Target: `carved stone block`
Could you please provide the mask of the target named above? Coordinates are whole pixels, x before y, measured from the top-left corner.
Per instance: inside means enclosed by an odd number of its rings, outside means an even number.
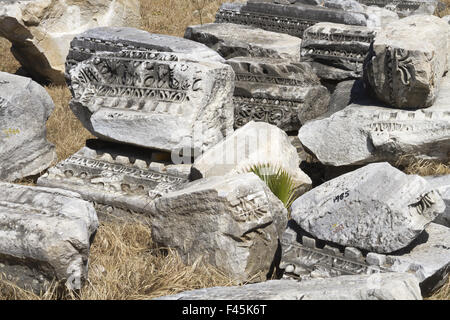
[[[313,61],[323,64],[325,69],[328,66],[341,69],[348,72],[352,72],[356,78],[361,77],[363,72],[363,64],[369,50],[370,45],[374,38],[376,33],[374,30],[361,26],[354,26],[331,23],[319,23],[305,30],[303,37],[301,53],[302,57],[302,61]],[[330,78],[325,73],[325,77]]]
[[[100,53],[76,65],[69,72],[70,82],[73,98],[70,104],[71,108],[87,129],[100,138],[133,145],[183,154],[192,150],[205,151],[217,143],[220,139],[233,131],[233,108],[232,99],[234,88],[234,73],[231,67],[219,62],[205,61],[184,61],[178,54],[157,52],[125,50],[117,53]]]
[[[408,111],[383,107],[375,101],[367,99],[359,99],[349,106],[325,119],[313,120],[304,125],[299,131],[299,138],[304,147],[318,159],[321,163],[334,166],[357,165],[383,161],[407,163],[421,159],[447,161],[450,156],[450,82],[449,77],[445,77],[441,86],[438,98],[432,107],[414,111]]]
[[[367,23],[367,16],[363,13],[347,11],[315,6],[298,4],[292,5],[288,5],[257,1],[249,1],[245,4],[237,3],[226,3],[221,6],[216,16],[216,22],[221,23],[231,23],[249,25],[266,30],[283,33],[302,38],[304,31],[309,27],[319,22],[329,22],[365,26]]]
[[[115,153],[108,153],[102,148],[94,148],[84,147],[74,155],[59,163],[56,167],[50,168],[48,172],[38,179],[38,185],[47,187],[62,188],[77,192],[85,199],[93,202],[102,219],[108,218],[109,216],[137,218],[148,211],[150,203],[164,194],[181,188],[187,183],[190,170],[190,165],[166,165],[162,163],[150,162],[151,158],[139,156],[135,159],[121,155],[116,147]]]
[[[79,290],[88,277],[88,265],[90,246],[98,226],[98,219],[93,206],[80,198],[79,194],[64,190],[24,186],[0,182],[0,246],[0,278],[14,283],[20,287],[37,293],[45,292],[53,281],[72,290]]]
[[[300,62],[300,51],[301,39],[293,36],[268,31],[250,26],[228,23],[211,23],[202,25],[190,26],[187,28],[184,36],[187,39],[202,43],[217,52],[226,59],[237,57],[257,57],[279,59],[289,60],[295,62]]]
[[[424,177],[430,184],[434,188],[436,188],[442,197],[446,205],[446,209],[440,216],[436,218],[433,222],[450,228],[450,175],[443,175],[445,176],[429,177]]]
[[[409,244],[441,213],[445,210],[445,205],[439,193],[430,186],[423,177],[407,175],[387,163],[379,163],[369,165],[324,183],[298,198],[291,207],[291,216],[303,229],[318,239],[329,241],[345,246],[349,246],[380,253],[389,253],[404,248]]]
[[[411,16],[393,23],[379,31],[369,53],[364,69],[364,78],[376,97],[388,105],[396,108],[407,109],[414,109],[430,107],[435,101],[441,85],[443,75],[448,70],[447,59],[449,26],[444,21],[434,16]]]
[[[361,4],[369,6],[376,6],[388,9],[393,11],[397,13],[400,17],[404,17],[412,15],[422,14],[426,14],[431,15],[435,12],[439,2],[438,0],[356,0]]]
[[[265,183],[258,177],[252,173],[222,177],[214,177],[193,182],[182,190],[173,192],[162,197],[151,203],[149,207],[152,217],[152,235],[154,242],[162,246],[174,248],[178,251],[186,263],[190,264],[203,257],[203,261],[207,262],[221,269],[234,279],[238,281],[264,281],[269,271],[278,247],[278,240],[281,236],[287,223],[287,211],[280,200],[274,196]]]
[[[48,94],[45,89],[31,79],[6,73],[0,72],[0,180],[11,181],[33,175],[38,174],[50,166],[57,158],[55,151],[54,146],[47,141],[46,136],[46,122],[54,108],[54,104],[51,98]]]
[[[245,58],[235,58],[227,61],[232,67],[236,75],[234,96],[235,118],[235,128],[239,128],[251,121],[263,121],[276,126],[287,132],[298,130],[302,124],[327,112],[330,96],[327,90],[320,82],[309,65],[305,63],[290,63],[279,60],[271,59]]]

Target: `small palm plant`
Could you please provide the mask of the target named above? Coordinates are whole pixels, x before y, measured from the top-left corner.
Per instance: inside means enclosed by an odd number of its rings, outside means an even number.
[[[298,187],[288,172],[280,167],[275,166],[271,164],[267,163],[268,164],[261,164],[253,165],[245,171],[254,173],[264,181],[272,192],[281,200],[285,207],[289,210],[292,204],[296,199],[298,197],[297,192]]]

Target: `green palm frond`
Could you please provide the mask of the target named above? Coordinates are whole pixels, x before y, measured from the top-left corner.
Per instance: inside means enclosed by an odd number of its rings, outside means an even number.
[[[269,188],[282,202],[288,210],[297,197],[296,192],[298,188],[294,181],[290,175],[287,171],[279,167],[267,163],[265,164],[258,164],[250,167],[245,171],[255,173],[259,177],[266,183]]]

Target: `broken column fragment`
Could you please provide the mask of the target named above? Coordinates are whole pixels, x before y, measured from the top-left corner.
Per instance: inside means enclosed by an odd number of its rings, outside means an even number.
[[[0,273],[5,275],[5,279],[25,289],[31,290],[37,293],[44,292],[49,288],[52,281],[65,285],[68,289],[79,290],[88,277],[88,263],[90,246],[98,226],[98,219],[93,206],[86,201],[82,200],[78,194],[60,189],[39,188],[5,183],[0,183],[0,247]]]

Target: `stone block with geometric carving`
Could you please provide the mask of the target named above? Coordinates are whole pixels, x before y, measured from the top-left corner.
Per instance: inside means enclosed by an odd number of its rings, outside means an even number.
[[[447,161],[450,156],[450,79],[447,75],[444,79],[437,100],[431,108],[410,111],[383,107],[378,102],[365,98],[358,97],[351,105],[325,119],[313,120],[304,125],[299,131],[299,138],[302,144],[323,164],[334,166],[357,165],[383,161],[406,163],[418,160],[432,160]]]
[[[420,15],[407,17],[391,24],[378,32],[370,51],[364,69],[364,78],[376,97],[389,106],[402,109],[414,109],[430,107],[436,100],[444,74],[448,69],[447,59],[449,26],[445,22],[437,17]]]
[[[246,3],[226,3],[221,6],[216,16],[216,23],[231,23],[249,25],[266,30],[280,33],[284,33],[301,38],[305,30],[309,27],[319,22],[328,22],[366,26],[367,24],[367,16],[361,12],[354,12],[331,8],[300,4],[301,3],[289,4],[284,4],[272,3],[268,1],[254,1],[250,0]]]
[[[15,57],[29,73],[38,78],[61,84],[64,83],[64,68],[66,57],[69,51],[70,43],[74,36],[89,29],[101,26],[133,26],[138,27],[140,23],[140,2],[136,0],[118,0],[114,1],[106,0],[81,1],[73,0],[60,1],[56,0],[37,0],[31,1],[1,0],[0,5],[0,36],[7,38],[12,44],[11,50]]]
[[[5,183],[0,182],[0,245],[0,278],[7,280],[25,289],[31,290],[37,293],[44,292],[50,288],[52,282],[63,285],[72,290],[79,290],[88,278],[89,255],[90,247],[98,226],[98,219],[93,206],[86,201],[82,200],[79,194],[60,189],[41,188]]]
[[[320,68],[316,67],[319,77],[323,79],[330,78],[329,72],[335,68],[341,69],[343,74],[346,74],[346,78],[361,78],[363,70],[363,64],[369,50],[370,45],[376,34],[375,30],[362,26],[354,26],[331,23],[319,23],[305,30],[302,41],[302,50],[301,48],[302,61],[313,61],[322,66]],[[326,68],[329,66],[333,68]]]
[[[0,180],[11,181],[25,177],[38,174],[48,168],[57,158],[54,146],[47,141],[46,136],[46,122],[54,108],[54,104],[51,98],[43,87],[28,78],[0,72]]]
[[[328,90],[322,85],[308,63],[290,63],[282,60],[250,58],[234,58],[226,62],[232,66],[236,76],[234,96],[235,118],[235,128],[239,128],[251,121],[263,121],[276,126],[287,132],[292,131],[297,131],[301,125],[312,119],[316,118],[327,112],[330,96]]]
[[[300,62],[300,51],[301,39],[293,36],[268,31],[250,26],[228,23],[211,23],[202,25],[190,26],[186,29],[184,38],[201,43],[216,51],[227,60],[234,57],[253,57],[272,58],[288,60],[296,62]]]
[[[47,187],[60,188],[77,192],[86,200],[93,202],[100,218],[107,219],[112,217],[121,218],[126,217],[140,220],[152,201],[166,193],[179,189],[189,181],[190,165],[172,165],[165,161],[156,161],[161,155],[156,152],[107,143],[95,140],[96,144],[92,143],[52,168],[37,180],[38,185]]]
[[[354,275],[369,275],[375,278],[388,273],[407,273],[415,276],[420,284],[422,295],[429,296],[445,284],[450,270],[450,229],[431,222],[420,235],[408,246],[392,254],[388,255],[371,252],[362,252],[355,248],[342,246],[328,243],[324,246],[324,241],[306,236],[304,231],[299,229],[298,225],[291,224],[285,231],[281,240],[282,254],[280,268],[284,270],[284,278],[291,278],[305,280],[311,280],[316,278],[327,279],[335,277]],[[341,231],[339,227],[337,232]]]
[[[152,216],[152,235],[154,242],[163,247],[168,247],[176,249],[186,263],[191,264],[200,259],[217,267],[235,280],[242,282],[249,281],[264,281],[270,269],[278,247],[278,240],[282,234],[287,224],[287,211],[280,200],[274,195],[263,181],[252,172],[247,174],[208,178],[193,182],[181,190],[172,192],[163,196],[150,204],[149,209]]]
[[[298,198],[292,205],[292,217],[300,227],[318,239],[329,241],[344,246],[349,246],[380,253],[391,253],[407,246],[441,213],[445,210],[445,205],[438,191],[433,189],[423,177],[407,175],[387,163],[371,164],[322,184]]]
[[[78,63],[88,59],[99,52],[119,52],[124,50],[139,51],[166,52],[171,52],[176,53],[188,60],[207,60],[223,62],[224,60],[217,52],[200,43],[177,37],[151,33],[139,29],[127,27],[100,27],[88,30],[75,36],[70,44],[70,49],[66,61],[66,74]]]
[[[397,13],[401,18],[406,17],[412,15],[418,15],[422,14],[427,15],[432,15],[436,10],[438,6],[439,0],[356,0],[360,3],[367,6],[375,6],[387,9]]]
[[[223,137],[233,131],[233,108],[232,99],[234,88],[234,73],[231,67],[222,63],[208,60],[194,61],[188,60],[181,54],[161,52],[125,50],[118,52],[97,53],[90,58],[75,65],[69,70],[70,84],[73,98],[70,104],[72,110],[91,133],[102,139],[170,152],[189,152],[193,149],[204,151],[216,144]]]

